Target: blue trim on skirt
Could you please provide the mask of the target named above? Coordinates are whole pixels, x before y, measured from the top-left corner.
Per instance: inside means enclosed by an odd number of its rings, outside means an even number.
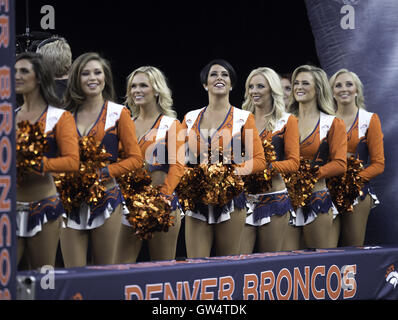
[[[171,210],[174,211],[178,208],[178,210],[179,208],[181,212],[182,210],[182,208],[179,202],[179,198],[178,198],[177,194],[174,194],[172,195],[173,197],[171,201]]]
[[[366,182],[362,188],[361,191],[363,192],[362,196],[359,197],[361,198],[359,199],[364,200],[367,195],[370,194],[374,194],[374,192],[373,188],[370,183],[371,182]]]
[[[120,204],[125,202],[120,189],[118,186],[114,186],[114,187],[108,190],[104,193],[104,197],[100,201],[95,207],[90,206],[90,217],[88,223],[89,227],[95,218],[104,212],[109,206],[114,209]],[[78,224],[80,224],[80,207],[75,209],[70,213],[69,217]]]
[[[310,203],[302,208],[304,217],[304,221],[306,222],[311,212],[313,212],[317,215],[320,213],[328,213],[329,209],[333,207],[333,204],[332,199],[328,190],[323,190],[319,191],[316,191],[311,194]]]
[[[217,221],[223,212],[228,211],[231,206],[231,205],[233,201],[234,208],[240,209],[240,210],[245,208],[247,200],[245,195],[243,191],[242,193],[235,197],[229,202],[226,205],[222,206],[212,206],[213,210],[214,218],[214,220]],[[197,203],[194,212],[197,212],[206,217],[207,221],[209,217],[209,208],[207,204],[199,203]]]
[[[287,192],[285,193],[280,193],[265,195],[260,196],[257,203],[253,213],[253,220],[256,221],[275,215],[282,216],[288,212],[294,210]]]
[[[34,202],[30,202],[26,207],[29,212],[29,215],[27,228],[28,232],[40,224],[43,224],[45,215],[48,221],[55,220],[65,212],[62,202],[57,194],[56,196],[52,196],[39,201]],[[23,211],[25,208],[19,209],[16,210]]]

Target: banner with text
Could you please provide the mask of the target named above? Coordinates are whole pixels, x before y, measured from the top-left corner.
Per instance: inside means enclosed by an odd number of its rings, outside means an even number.
[[[0,300],[16,299],[16,245],[15,222],[15,139],[14,114],[15,96],[14,89],[15,38],[15,25],[14,0],[0,0]]]
[[[309,251],[305,250],[197,259],[188,259],[184,261],[146,262],[141,263],[100,266],[90,266],[78,268],[19,272],[18,277],[20,299],[67,299],[81,299],[98,300],[102,299],[131,300],[340,300],[363,299],[398,299],[398,248],[388,247],[359,247]]]

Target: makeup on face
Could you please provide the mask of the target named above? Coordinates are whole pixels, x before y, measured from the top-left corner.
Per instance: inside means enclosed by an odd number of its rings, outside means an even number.
[[[148,75],[144,73],[137,73],[134,77],[132,81],[131,86],[130,93],[133,100],[136,105],[143,105],[151,102],[155,100],[156,102],[156,95],[155,91],[150,83]]]
[[[339,103],[343,104],[347,104],[352,103],[355,99],[356,94],[357,96],[357,88],[353,79],[351,75],[347,73],[341,73],[336,79],[333,86],[333,96],[336,100]]]
[[[316,98],[316,94],[315,85],[314,79],[311,73],[307,72],[300,72],[296,77],[293,84],[293,93],[296,101],[300,103],[300,102],[305,103],[310,101]]]
[[[225,68],[221,66],[216,64],[217,65],[214,65],[210,68],[207,81],[207,85],[205,87],[210,93],[217,94],[225,94],[229,92],[232,88],[231,84],[231,80],[228,72]]]
[[[268,103],[272,101],[271,96],[271,88],[269,84],[267,79],[262,75],[258,74],[253,76],[250,80],[248,88],[248,92],[253,104],[259,106]]]
[[[104,89],[105,85],[105,76],[103,68],[100,62],[96,60],[91,60],[85,65],[81,73],[80,79],[81,81],[81,87],[86,96],[93,96],[101,94]]]
[[[39,87],[39,83],[36,77],[36,74],[30,61],[26,59],[22,59],[17,61],[15,65],[15,89],[17,94],[26,94],[34,90]]]

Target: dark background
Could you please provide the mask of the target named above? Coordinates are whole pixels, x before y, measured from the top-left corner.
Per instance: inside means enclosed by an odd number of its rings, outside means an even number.
[[[245,80],[252,69],[262,66],[267,66],[280,73],[291,72],[298,66],[306,63],[319,64],[315,49],[314,41],[307,15],[304,1],[299,0],[291,1],[247,1],[243,2],[223,1],[155,1],[151,0],[141,1],[43,0],[29,0],[29,23],[30,31],[46,31],[65,37],[71,45],[73,58],[89,51],[97,51],[111,62],[119,104],[124,101],[126,79],[130,72],[143,65],[154,65],[165,73],[173,93],[174,105],[180,121],[187,111],[205,106],[207,102],[207,95],[199,82],[199,74],[202,67],[214,58],[225,58],[235,67],[238,77],[238,82],[231,94],[231,103],[236,106],[240,106],[243,100]],[[40,21],[44,15],[39,12],[43,5],[52,5],[55,10],[55,30],[41,30]],[[16,31],[18,35],[26,33],[26,0],[16,0]]]
[[[16,31],[19,36],[26,32],[26,3],[29,3],[29,25],[31,31],[41,31],[40,22],[43,16],[39,11],[43,5],[52,5],[55,10],[55,29],[46,31],[65,37],[72,47],[73,59],[89,50],[98,52],[111,61],[119,104],[124,101],[126,77],[135,69],[143,65],[154,65],[165,73],[173,93],[174,106],[181,121],[187,111],[205,106],[207,102],[207,95],[199,82],[199,74],[202,67],[214,58],[225,58],[235,67],[239,80],[231,95],[231,103],[239,107],[243,101],[244,83],[251,70],[261,66],[269,67],[280,73],[291,72],[300,65],[309,63],[320,66],[304,0],[254,0],[245,2],[196,0],[183,2],[146,0],[141,1],[45,0],[16,0]],[[319,54],[324,68],[330,75],[339,68],[346,67],[359,74],[365,86],[365,94],[369,111],[379,112],[385,136],[386,172],[376,179],[376,192],[380,197],[382,203],[369,218],[366,243],[396,243],[396,224],[385,221],[395,221],[393,205],[396,197],[394,162],[390,148],[396,143],[395,124],[396,87],[392,81],[396,78],[396,48],[394,41],[398,29],[396,0],[383,0],[376,3],[353,1],[356,15],[354,30],[344,30],[340,27],[341,11],[344,1],[306,0],[313,13],[314,32],[317,36]]]
[[[237,83],[230,96],[230,102],[239,108],[243,101],[244,83],[251,70],[264,66],[269,67],[280,73],[289,73],[302,64],[309,63],[319,65],[312,33],[305,6],[304,0],[285,1],[273,0],[236,2],[232,1],[158,1],[148,0],[144,1],[42,0],[16,0],[16,35],[26,34],[27,22],[31,33],[47,31],[53,34],[65,37],[71,46],[73,59],[86,52],[93,51],[98,52],[112,63],[114,82],[119,104],[124,101],[126,81],[127,76],[135,69],[144,65],[154,65],[165,73],[173,94],[174,106],[178,114],[178,118],[182,120],[186,112],[205,106],[208,102],[208,97],[199,80],[199,72],[211,59],[222,58],[230,62],[235,68],[238,78]],[[55,10],[55,30],[42,30],[39,23],[44,15],[39,12],[43,5],[52,5]],[[185,256],[184,234],[182,225],[177,250],[177,256]],[[148,260],[148,252],[145,243],[137,261]],[[27,20],[26,3],[29,10]]]

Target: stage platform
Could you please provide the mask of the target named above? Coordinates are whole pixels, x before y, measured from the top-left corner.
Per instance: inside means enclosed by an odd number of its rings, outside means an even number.
[[[54,299],[61,300],[79,299],[94,300],[260,300],[373,300],[381,299],[398,300],[398,247],[388,246],[367,246],[317,250],[303,250],[197,259],[186,259],[182,261],[144,262],[133,264],[124,264],[61,269],[44,268],[37,271],[17,272],[17,299],[50,300]]]

